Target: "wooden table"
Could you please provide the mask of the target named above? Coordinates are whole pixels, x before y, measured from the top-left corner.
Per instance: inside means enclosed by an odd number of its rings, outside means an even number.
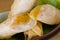
[[[13,1],[14,0],[0,0],[0,12],[10,10],[11,5]],[[59,33],[50,39],[51,40],[60,40],[60,31]]]
[[[13,2],[13,0],[0,0],[0,12],[10,10],[11,5]]]

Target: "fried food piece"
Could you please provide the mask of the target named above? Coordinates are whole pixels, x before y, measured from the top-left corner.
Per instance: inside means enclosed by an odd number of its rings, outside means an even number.
[[[36,26],[30,30],[29,30],[25,32],[24,31],[25,37],[26,40],[31,40],[33,37],[38,36],[43,36],[43,32],[42,25],[39,21]],[[27,37],[26,38],[26,36],[27,36]]]
[[[37,16],[38,16],[40,11],[41,5],[40,5],[36,7],[29,13],[31,14],[29,14],[32,19],[37,20]]]
[[[37,22],[29,17],[27,13],[22,13],[22,14],[14,16],[15,17],[9,18],[7,20],[0,24],[0,39],[7,38],[8,38],[17,33],[23,32],[29,30],[34,27],[35,27],[35,26]]]
[[[29,12],[33,7],[37,0],[14,0],[13,4],[12,5],[11,10],[8,16],[10,16],[6,19],[8,20],[6,20],[0,24],[0,37],[1,39],[10,37],[15,34],[18,33],[23,32],[30,29],[34,27],[35,24],[36,26],[36,21],[30,18],[25,12]]]
[[[37,21],[36,21],[29,17],[30,16],[26,13],[21,13],[23,14],[18,15],[15,17],[13,18],[15,18],[12,24],[11,25],[11,29],[12,27],[15,31],[22,32],[23,32],[32,28],[36,25]]]
[[[53,5],[46,4],[44,5],[39,6],[41,5],[39,5],[31,11],[30,15],[32,19],[33,18],[34,20],[34,17],[36,21],[37,20],[47,24],[52,25],[60,23],[60,16],[59,18],[60,14],[59,10],[52,6]]]
[[[13,5],[12,3],[11,11],[9,15],[13,15],[12,16],[23,13],[28,12],[32,9],[37,0],[14,0]]]

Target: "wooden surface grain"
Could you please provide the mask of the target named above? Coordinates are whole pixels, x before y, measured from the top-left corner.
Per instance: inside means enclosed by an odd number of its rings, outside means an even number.
[[[0,0],[0,12],[10,10],[10,8],[13,2],[13,0]],[[50,39],[51,40],[60,40],[60,31],[59,33]]]

